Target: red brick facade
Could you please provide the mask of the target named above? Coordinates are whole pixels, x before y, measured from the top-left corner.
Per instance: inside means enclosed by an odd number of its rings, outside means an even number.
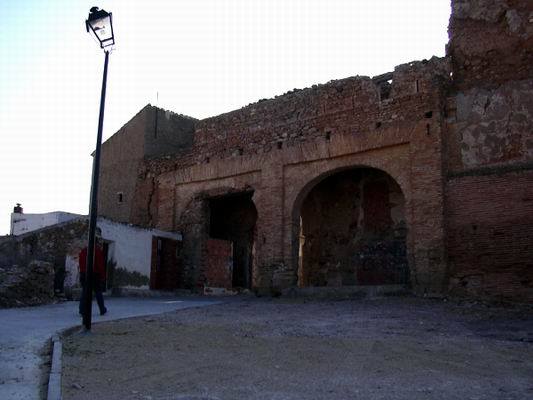
[[[533,5],[530,1],[492,0],[466,1],[454,0],[450,27],[449,56],[400,65],[393,73],[374,78],[354,77],[328,83],[259,102],[229,113],[196,122],[190,146],[169,157],[151,158],[145,155],[136,174],[135,192],[131,201],[130,222],[183,233],[183,264],[186,286],[195,287],[206,278],[205,252],[210,235],[210,199],[237,193],[251,193],[257,216],[251,242],[241,248],[251,248],[251,288],[277,290],[301,284],[301,229],[302,207],[315,187],[327,178],[347,170],[380,171],[401,190],[406,235],[404,239],[411,288],[417,294],[442,295],[448,293],[521,301],[533,301],[533,230],[533,122],[533,74],[531,56],[533,49]],[[378,210],[369,205],[357,208],[362,220],[390,221],[394,212],[380,191],[367,192],[386,207]],[[357,229],[352,229],[353,236],[330,233],[325,243],[340,244],[360,240]],[[316,264],[329,269],[319,272],[331,277],[327,285],[343,284],[333,273],[341,267],[316,259]],[[356,208],[349,200],[343,206],[347,210]],[[482,45],[472,43],[473,38],[480,38]],[[329,245],[325,244],[320,248],[323,253]],[[346,214],[347,222],[354,216]]]

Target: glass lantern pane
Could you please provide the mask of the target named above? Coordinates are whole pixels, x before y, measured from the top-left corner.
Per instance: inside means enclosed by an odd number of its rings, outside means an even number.
[[[111,39],[112,35],[109,15],[105,17],[100,19],[91,21],[90,23],[95,33],[100,41],[101,42]]]

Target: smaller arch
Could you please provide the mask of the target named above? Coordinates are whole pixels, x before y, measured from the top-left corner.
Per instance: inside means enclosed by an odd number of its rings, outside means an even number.
[[[255,192],[252,186],[243,185],[239,187],[229,186],[219,186],[196,192],[184,201],[184,205],[180,214],[178,227],[181,231],[183,236],[183,244],[182,255],[184,272],[186,279],[186,288],[193,288],[201,292],[207,286],[230,288],[250,288],[252,284],[252,278],[255,262],[255,251],[257,210],[254,199]],[[216,252],[223,252],[227,256],[224,260]],[[220,265],[213,265],[210,261],[221,261]],[[226,273],[219,274],[221,268],[227,269]],[[231,259],[231,266],[227,263]]]
[[[292,242],[292,262],[298,272],[298,286],[339,286],[395,284],[407,284],[409,280],[409,270],[407,252],[407,235],[406,200],[400,185],[385,171],[376,168],[353,166],[327,171],[308,182],[296,197],[292,214],[293,223]]]
[[[208,241],[214,239],[231,243],[231,258],[232,262],[228,286],[234,288],[250,289],[252,285],[253,266],[256,236],[256,225],[258,213],[253,200],[254,191],[245,191],[207,198],[209,220],[208,235]],[[217,248],[214,254],[208,254],[207,268],[213,267],[209,264],[220,260],[212,260],[219,255]],[[208,252],[212,247],[208,245]]]

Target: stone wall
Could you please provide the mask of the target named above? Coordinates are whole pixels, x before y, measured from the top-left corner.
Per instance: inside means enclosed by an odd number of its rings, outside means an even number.
[[[533,3],[529,0],[452,0],[452,14],[450,20],[449,31],[450,41],[448,47],[448,53],[453,61],[454,68],[453,75],[457,85],[462,91],[471,88],[495,88],[504,83],[511,81],[529,79],[533,76]]]
[[[262,100],[226,114],[194,122],[194,134],[163,158],[145,158],[127,173],[136,177],[135,189],[130,202],[129,222],[162,230],[183,232],[183,270],[186,282],[193,287],[201,281],[209,234],[209,205],[213,198],[238,193],[251,193],[257,216],[252,255],[252,284],[254,288],[278,289],[297,285],[302,208],[307,197],[320,182],[345,170],[374,169],[386,174],[399,189],[404,198],[405,248],[411,286],[415,293],[429,295],[455,294],[518,301],[533,301],[531,251],[526,245],[531,239],[533,149],[532,113],[533,73],[533,2],[524,0],[453,0],[448,56],[399,65],[394,71],[373,78],[357,76],[290,92],[272,99]],[[180,138],[193,125],[176,133]],[[147,124],[153,132],[155,120]],[[376,213],[387,211],[384,204]],[[347,189],[346,196],[357,189]]]
[[[65,264],[67,257],[76,257],[86,243],[87,237],[87,221],[83,219],[77,219],[21,235],[4,238],[0,241],[0,266],[2,270],[0,279],[4,283],[10,281],[13,287],[26,289],[8,289],[8,296],[13,304],[28,305],[33,305],[39,302],[34,298],[41,299],[43,303],[51,300],[49,293],[59,292],[63,291],[63,284],[65,280]],[[48,268],[52,271],[51,282],[49,278]],[[14,274],[18,276],[17,280],[13,278]],[[43,282],[32,282],[36,279]]]
[[[413,287],[422,293],[442,293],[446,280],[446,265],[444,251],[443,193],[441,147],[441,124],[450,69],[448,60],[435,58],[428,61],[415,62],[397,67],[393,73],[373,79],[366,77],[354,77],[295,92],[247,106],[240,110],[198,122],[191,151],[176,157],[146,161],[138,176],[145,178],[146,185],[138,187],[139,202],[136,209],[134,223],[151,224],[160,229],[184,232],[184,269],[196,275],[201,270],[205,244],[209,237],[206,205],[211,198],[238,192],[253,192],[253,201],[258,213],[252,280],[256,288],[284,287],[297,284],[298,262],[299,212],[302,200],[315,184],[325,176],[346,168],[372,167],[386,172],[402,188],[406,201],[406,218],[410,232],[416,232],[416,239],[409,236],[407,247]]]
[[[449,291],[454,294],[508,301],[533,302],[533,250],[530,244],[533,239],[533,69],[533,2],[496,0],[458,1],[452,2],[454,12],[450,21],[451,38],[449,48],[453,63],[453,86],[446,109],[446,167],[448,177],[446,187],[447,245],[450,274]]]

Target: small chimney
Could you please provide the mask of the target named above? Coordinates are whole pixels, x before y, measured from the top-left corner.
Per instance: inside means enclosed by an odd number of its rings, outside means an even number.
[[[23,208],[22,208],[20,203],[16,203],[16,206],[14,208],[13,213],[22,214],[23,214]]]

